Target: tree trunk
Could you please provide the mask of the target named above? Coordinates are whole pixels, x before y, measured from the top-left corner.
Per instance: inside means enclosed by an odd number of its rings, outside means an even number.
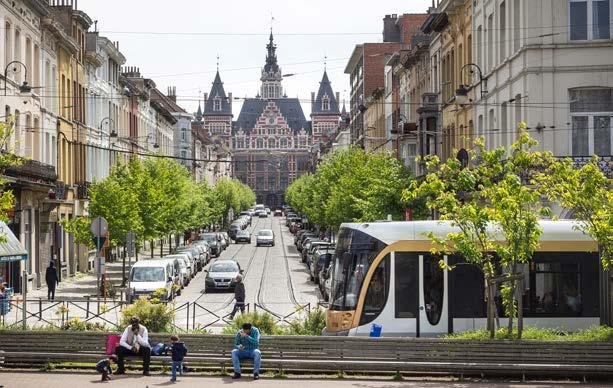
[[[515,304],[515,281],[512,279],[510,282],[510,295],[509,300],[506,301],[508,308],[507,314],[508,316],[508,321],[507,334],[508,338],[512,338],[513,334],[513,327]]]
[[[163,257],[163,252],[164,240],[162,237],[160,240],[160,257]]]
[[[151,258],[155,257],[154,256],[154,239],[152,239],[150,240],[150,244]]]

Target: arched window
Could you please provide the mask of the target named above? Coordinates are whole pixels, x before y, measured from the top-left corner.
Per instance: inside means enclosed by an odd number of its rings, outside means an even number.
[[[280,141],[280,148],[287,148],[288,144],[287,140],[286,138],[282,138]]]
[[[262,138],[258,138],[256,144],[257,144],[257,148],[264,148],[264,143]]]
[[[214,102],[214,108],[213,106],[214,111],[221,111],[221,98],[219,97],[215,97]]]
[[[274,138],[270,138],[268,141],[268,148],[276,148],[276,140]]]
[[[324,96],[322,103],[322,110],[327,111],[331,110],[330,109],[330,102],[328,96]]]

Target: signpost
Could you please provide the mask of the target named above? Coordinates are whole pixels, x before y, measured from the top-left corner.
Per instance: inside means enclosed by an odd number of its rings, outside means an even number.
[[[94,242],[96,245],[97,252],[96,257],[97,287],[97,295],[98,315],[100,312],[101,280],[104,290],[105,278],[103,270],[105,274],[105,267],[104,258],[101,253],[102,248],[106,241],[108,234],[108,223],[104,217],[97,217],[92,222],[90,229],[94,237]]]

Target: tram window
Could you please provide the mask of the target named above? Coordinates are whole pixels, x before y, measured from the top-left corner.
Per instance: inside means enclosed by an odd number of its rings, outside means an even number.
[[[451,281],[449,294],[451,299],[453,297],[452,312],[454,318],[484,318],[486,315],[486,307],[484,299],[485,291],[483,274],[478,266],[467,263],[460,258],[453,258],[452,262],[456,267],[449,273],[450,281]]]
[[[395,318],[413,318],[417,317],[419,300],[419,264],[417,254],[406,252],[395,252]]]
[[[360,325],[368,324],[376,319],[381,313],[385,307],[388,298],[390,273],[390,264],[389,253],[374,271],[367,290],[360,321]]]

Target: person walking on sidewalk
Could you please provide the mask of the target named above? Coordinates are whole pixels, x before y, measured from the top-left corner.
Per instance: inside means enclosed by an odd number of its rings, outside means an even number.
[[[59,282],[59,279],[55,264],[52,260],[46,270],[45,278],[48,290],[48,301],[54,301],[55,295],[56,286]]]
[[[240,310],[242,315],[245,311],[245,302],[246,294],[245,287],[243,281],[242,275],[238,275],[235,280],[236,281],[235,290],[235,304],[233,310],[230,315],[230,319],[233,320],[236,313]]]
[[[242,329],[236,335],[234,343],[235,347],[232,351],[232,360],[234,372],[233,379],[237,379],[241,378],[240,359],[253,359],[254,366],[253,371],[253,376],[254,380],[258,380],[261,360],[261,353],[259,349],[259,343],[260,335],[259,330],[250,323],[246,323],[242,325]]]

